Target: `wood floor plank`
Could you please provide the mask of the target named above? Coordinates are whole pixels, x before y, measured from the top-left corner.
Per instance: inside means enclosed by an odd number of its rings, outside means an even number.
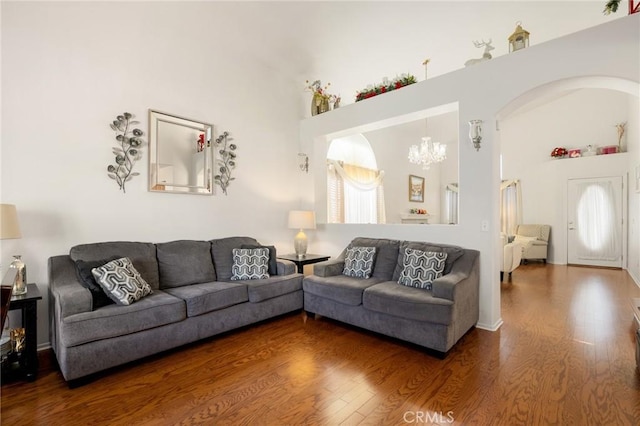
[[[640,375],[635,365],[635,330],[630,297],[640,297],[640,289],[624,271],[530,263],[515,270],[511,282],[501,284],[503,325],[496,333],[474,328],[441,360],[421,348],[327,319],[309,319],[300,312],[237,330],[98,374],[94,380],[79,388],[68,389],[54,362],[44,362],[37,381],[3,383],[1,389],[1,424],[56,425],[183,425],[204,424],[227,425],[401,425],[406,423],[473,425],[640,425]]]

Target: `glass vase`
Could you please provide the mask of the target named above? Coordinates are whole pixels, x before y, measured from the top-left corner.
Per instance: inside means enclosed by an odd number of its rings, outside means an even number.
[[[16,276],[13,287],[12,295],[22,295],[27,293],[27,287],[26,266],[21,259],[21,255],[14,255],[14,259],[11,263],[9,267],[17,270]]]

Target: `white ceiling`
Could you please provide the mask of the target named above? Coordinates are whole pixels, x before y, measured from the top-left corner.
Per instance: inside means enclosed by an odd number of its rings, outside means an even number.
[[[492,39],[494,48],[493,58],[508,53],[508,38],[514,30],[518,20],[530,34],[531,46],[624,16],[624,10],[609,16],[602,14],[606,0],[574,1],[433,1],[418,1],[337,1],[231,2],[220,5],[229,19],[216,23],[216,33],[226,39],[233,38],[233,46],[284,74],[287,78],[299,81],[302,92],[306,81],[320,79],[323,84],[331,83],[330,93],[342,95],[343,104],[353,102],[356,92],[370,84],[380,83],[384,77],[392,78],[403,73],[410,73],[422,80],[425,74],[422,62],[429,57],[429,78],[461,68],[468,59],[481,57],[484,50],[474,47],[473,40]]]

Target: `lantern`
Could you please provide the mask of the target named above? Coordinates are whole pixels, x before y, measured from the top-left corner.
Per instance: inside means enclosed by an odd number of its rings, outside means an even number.
[[[523,29],[521,25],[521,21],[516,23],[517,26],[513,34],[508,38],[509,44],[509,51],[510,53],[515,51],[520,50],[529,46],[529,32]]]

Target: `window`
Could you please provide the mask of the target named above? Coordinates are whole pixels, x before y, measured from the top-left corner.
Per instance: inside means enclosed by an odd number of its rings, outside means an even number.
[[[343,138],[334,139],[330,145],[327,156],[327,193],[328,223],[385,223],[383,180],[384,172],[378,170],[374,152],[366,138],[361,133]]]

